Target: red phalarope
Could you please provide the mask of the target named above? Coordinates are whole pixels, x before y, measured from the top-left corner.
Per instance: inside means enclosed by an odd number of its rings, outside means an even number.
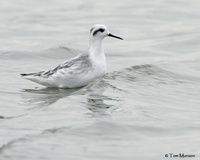
[[[45,86],[49,87],[64,88],[76,88],[81,87],[86,85],[95,78],[100,77],[106,74],[106,60],[104,51],[102,45],[102,40],[106,37],[108,36],[116,38],[123,40],[123,39],[110,33],[106,27],[107,26],[96,24],[98,25],[94,25],[90,31],[90,45],[89,49],[86,53],[82,53],[77,56],[62,63],[56,67],[46,71],[43,71],[35,73],[22,74],[20,75],[24,78]]]

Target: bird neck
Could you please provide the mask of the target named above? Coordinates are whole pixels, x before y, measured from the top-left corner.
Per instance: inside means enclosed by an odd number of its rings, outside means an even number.
[[[97,54],[98,55],[104,53],[102,45],[102,39],[92,38],[94,39],[90,39],[90,45],[89,49],[90,53]]]

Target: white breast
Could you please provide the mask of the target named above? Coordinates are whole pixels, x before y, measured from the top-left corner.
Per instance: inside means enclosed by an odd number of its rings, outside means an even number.
[[[98,55],[90,55],[91,57],[90,56],[91,60],[93,69],[92,70],[94,76],[95,74],[95,77],[99,77],[105,75],[106,73],[106,60],[105,55],[106,54],[102,53]]]

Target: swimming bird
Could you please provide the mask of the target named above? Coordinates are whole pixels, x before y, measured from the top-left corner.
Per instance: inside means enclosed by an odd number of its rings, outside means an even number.
[[[49,87],[60,88],[76,88],[80,87],[85,86],[90,82],[96,78],[100,77],[106,74],[106,60],[104,51],[102,45],[102,41],[106,36],[117,38],[123,40],[122,38],[114,35],[110,33],[105,25],[96,24],[92,28],[91,27],[89,40],[90,44],[88,51],[84,53],[82,53],[75,57],[64,62],[52,69],[35,73],[22,74],[20,75],[24,78],[45,86]]]

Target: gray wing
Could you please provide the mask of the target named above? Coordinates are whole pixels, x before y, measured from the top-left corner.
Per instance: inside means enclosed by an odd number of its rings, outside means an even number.
[[[82,53],[84,54],[80,54],[74,58],[70,59],[66,61],[54,68],[47,71],[43,71],[35,73],[21,74],[21,76],[28,76],[32,75],[33,76],[37,76],[47,78],[55,73],[60,70],[65,68],[69,68],[73,66],[76,66],[77,70],[84,68],[86,68],[90,66],[91,66],[91,61],[89,59],[89,54],[87,53]]]
[[[21,74],[21,76],[30,76],[30,75],[34,76],[38,76],[41,77],[39,76],[47,78],[57,72],[59,69],[68,68],[75,64],[76,59],[71,59],[67,61],[66,61],[63,63],[54,68],[47,71],[42,71],[35,73]]]
[[[89,59],[89,56],[86,52],[85,54],[81,54],[74,58],[70,59],[66,61],[54,68],[47,71],[40,73],[42,72],[39,72],[40,76],[47,77],[51,76],[52,75],[58,71],[65,68],[69,68],[73,66],[77,66],[77,69],[87,67],[91,65],[91,63]]]

